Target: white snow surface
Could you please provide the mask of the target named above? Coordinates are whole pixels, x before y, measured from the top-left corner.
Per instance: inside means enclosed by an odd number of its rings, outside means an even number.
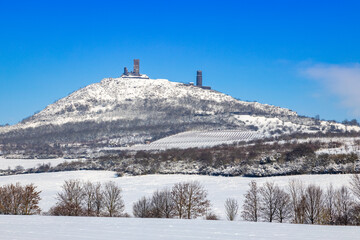
[[[167,187],[171,187],[178,182],[198,180],[208,191],[208,197],[212,204],[213,211],[219,216],[224,219],[224,203],[227,198],[236,198],[242,204],[244,194],[248,189],[248,185],[251,180],[256,180],[260,185],[269,180],[282,187],[287,187],[288,183],[290,179],[298,179],[302,181],[306,184],[317,184],[325,188],[331,183],[336,187],[340,187],[343,185],[349,185],[350,175],[310,175],[286,176],[259,178],[233,177],[208,176],[200,175],[155,175],[133,176],[116,177],[116,173],[111,171],[74,171],[70,172],[62,172],[48,173],[28,174],[8,176],[0,176],[0,185],[19,182],[23,184],[34,183],[41,191],[41,197],[40,206],[43,211],[48,211],[50,207],[56,203],[56,195],[61,189],[63,182],[70,179],[78,179],[83,181],[100,182],[114,181],[122,188],[125,205],[125,211],[132,215],[132,204],[143,196],[151,196],[154,191]]]
[[[208,191],[208,198],[211,200],[213,211],[223,219],[219,221],[207,221],[200,219],[193,220],[163,219],[108,218],[86,217],[22,216],[0,215],[0,233],[1,239],[42,240],[52,239],[56,240],[65,239],[128,239],[137,240],[144,239],[153,240],[171,239],[175,240],[200,239],[210,239],[217,240],[236,239],[301,240],[305,239],[312,240],[324,239],[331,240],[338,240],[357,239],[360,227],[305,225],[254,222],[246,222],[237,220],[233,222],[225,221],[223,204],[228,197],[236,198],[242,204],[244,194],[248,187],[248,183],[252,180],[256,180],[260,185],[267,181],[272,181],[282,187],[286,187],[290,179],[298,179],[307,184],[314,183],[326,188],[331,182],[335,188],[349,184],[350,175],[308,175],[259,178],[204,176],[196,175],[153,175],[116,177],[115,172],[105,171],[74,171],[51,173],[29,174],[0,177],[0,185],[18,182],[23,184],[34,183],[42,192],[40,206],[45,211],[56,203],[56,193],[60,191],[64,180],[77,179],[85,181],[98,182],[115,181],[123,190],[123,195],[126,207],[126,212],[131,213],[132,204],[143,196],[150,196],[155,190],[165,187],[170,187],[176,182],[198,180]]]
[[[199,148],[203,148],[210,147],[223,144],[231,144],[235,142],[248,141],[264,138],[264,135],[260,133],[255,131],[233,130],[213,130],[209,131],[190,131],[184,132],[160,139],[151,143],[146,145],[142,144],[136,145],[126,148],[121,149],[128,150],[132,150],[136,151],[141,150],[163,150],[175,148],[179,148],[182,149],[198,147]]]
[[[37,166],[50,163],[53,167],[58,165],[59,164],[64,162],[67,161],[67,162],[78,161],[78,159],[65,159],[61,158],[53,159],[9,159],[1,158],[0,156],[0,170],[13,169],[18,166],[22,166],[25,169],[37,167]]]
[[[252,125],[258,127],[258,133],[266,136],[275,135],[275,136],[280,134],[271,134],[272,131],[281,130],[286,134],[294,132],[311,133],[315,133],[319,131],[314,129],[310,126],[301,124],[297,124],[289,121],[285,121],[275,117],[269,117],[246,115],[238,115],[234,117],[242,121],[247,125]],[[320,131],[324,132],[328,131],[332,127],[333,127],[342,131],[360,131],[360,126],[347,126],[343,124],[326,121],[319,121],[319,126],[317,126],[320,130]]]
[[[275,240],[354,240],[359,238],[359,227],[339,226],[301,225],[292,224],[264,223],[217,221],[191,220],[167,219],[146,219],[122,218],[69,217],[31,216],[8,216],[2,215],[0,218],[0,235],[3,240],[17,239],[26,240],[46,240],[50,239],[55,240],[71,239],[84,240],[106,240],[111,239],[140,240],[144,239],[151,240],[196,240],[200,239],[219,240],[241,239]]]
[[[339,142],[343,145],[342,146],[335,148],[328,148],[320,149],[315,153],[320,154],[345,154],[354,153],[359,155],[360,157],[360,138],[358,137],[355,137],[351,138],[319,138],[315,140],[326,142]]]

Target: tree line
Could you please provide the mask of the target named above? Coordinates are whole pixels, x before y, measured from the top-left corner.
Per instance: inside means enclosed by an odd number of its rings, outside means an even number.
[[[113,182],[108,182],[102,185],[101,183],[82,182],[78,180],[67,180],[62,187],[62,191],[57,194],[57,204],[51,208],[48,214],[58,216],[89,216],[122,217],[129,217],[129,214],[124,212],[125,206],[122,196],[122,190]],[[171,189],[156,190],[151,197],[143,197],[133,204],[133,213],[134,217],[143,218],[186,218],[188,219],[206,215],[209,212],[210,202],[207,198],[207,192],[199,182],[184,182],[175,184]]]
[[[242,206],[241,217],[247,221],[255,221],[278,222],[282,223],[285,222],[301,224],[345,225],[360,225],[360,175],[353,175],[350,183],[350,187],[343,186],[337,189],[330,185],[325,189],[315,184],[304,185],[301,181],[291,180],[285,190],[272,182],[267,182],[260,187],[254,180],[249,183],[249,188],[244,196],[245,199]],[[227,216],[229,220],[233,220],[232,216],[236,215],[234,208],[229,208],[226,202],[225,207]]]
[[[182,182],[174,184],[171,189],[167,188],[155,191],[151,197],[143,197],[133,204],[133,216],[141,218],[168,218],[191,219],[203,216],[207,218],[214,218],[214,215],[211,211],[210,206],[210,202],[207,198],[207,192],[201,184],[197,181],[190,182]]]
[[[124,212],[125,206],[123,199],[121,188],[111,181],[101,184],[102,183],[83,182],[79,180],[66,180],[62,186],[62,190],[56,195],[57,203],[45,214],[56,216],[84,216],[107,217],[129,217],[129,214]],[[210,211],[210,201],[207,197],[207,190],[197,181],[190,182],[180,182],[173,185],[172,188],[165,188],[161,190],[156,190],[151,197],[143,197],[133,204],[133,213],[134,217],[143,218],[169,218],[190,219],[203,216],[209,219],[219,219],[216,215]],[[0,188],[0,214],[25,215],[40,214],[41,210],[39,206],[40,196],[40,191],[36,191],[37,187],[31,184],[22,187],[19,183],[6,185]]]
[[[226,199],[224,206],[227,220],[234,221],[239,215],[243,220],[256,222],[260,221],[285,223],[333,225],[360,225],[360,174],[353,174],[351,178],[349,187],[343,186],[336,188],[332,185],[323,188],[315,184],[306,185],[298,180],[290,180],[286,187],[281,187],[273,182],[266,182],[260,186],[256,181],[250,181],[248,190],[244,193],[244,200],[241,207],[238,201],[232,198]],[[143,196],[132,204],[132,216],[139,218],[167,218],[190,219],[201,217],[210,220],[220,219],[212,212],[207,190],[198,181],[178,182],[171,187],[156,190],[150,197]],[[66,180],[62,186],[62,190],[57,193],[57,202],[46,214],[60,216],[130,217],[129,214],[124,212],[125,208],[121,188],[111,181],[103,184],[99,183],[83,182],[79,180]],[[39,214],[40,191],[36,191],[36,187],[32,184],[22,186],[18,183],[0,187],[0,214]]]
[[[49,210],[48,214],[58,216],[83,216],[126,217],[126,213],[124,213],[125,205],[122,196],[122,189],[113,182],[111,181],[104,184],[99,183],[83,182],[79,180],[66,180],[62,187],[62,191],[57,194],[57,203]]]

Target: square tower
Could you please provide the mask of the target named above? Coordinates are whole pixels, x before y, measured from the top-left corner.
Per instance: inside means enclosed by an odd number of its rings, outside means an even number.
[[[139,70],[139,59],[134,59],[134,70],[133,70],[135,75],[140,75]]]
[[[198,70],[197,73],[196,81],[196,85],[199,87],[202,87],[202,71]]]

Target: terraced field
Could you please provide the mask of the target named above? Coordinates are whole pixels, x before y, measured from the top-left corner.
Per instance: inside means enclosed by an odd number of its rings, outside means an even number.
[[[131,150],[163,150],[175,148],[185,149],[188,148],[195,148],[193,147],[201,148],[210,147],[223,144],[231,144],[235,142],[248,141],[259,139],[265,137],[263,134],[254,131],[232,130],[222,130],[216,131],[190,131],[177,134],[164,138],[158,140],[146,145],[136,145],[131,147]]]

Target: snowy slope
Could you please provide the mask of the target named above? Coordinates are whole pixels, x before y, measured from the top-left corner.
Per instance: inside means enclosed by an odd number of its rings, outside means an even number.
[[[275,117],[254,116],[248,115],[238,115],[234,117],[242,121],[247,125],[252,125],[258,128],[257,131],[261,134],[263,134],[267,136],[272,135],[280,135],[276,132],[281,129],[282,133],[288,134],[295,132],[309,133],[322,132],[327,132],[332,128],[337,129],[341,131],[360,131],[360,127],[356,126],[346,126],[342,124],[326,121],[320,121],[316,124],[305,124],[300,121],[294,122],[287,120],[282,119]]]
[[[221,131],[217,130],[213,130],[211,131],[189,131],[177,134],[167,137],[160,139],[149,144],[142,144],[136,145],[126,148],[121,148],[124,150],[131,150],[135,151],[142,150],[163,150],[175,148],[185,149],[188,148],[203,148],[210,147],[223,144],[232,144],[236,142],[249,141],[263,138],[266,136],[255,131],[229,130],[225,130]]]
[[[245,115],[240,115],[235,117],[248,125],[256,126],[257,130],[255,131],[237,130],[215,130],[193,131],[188,131],[172,135],[155,141],[148,144],[139,144],[129,147],[117,148],[120,150],[130,150],[134,151],[145,150],[163,150],[175,148],[183,149],[190,148],[205,148],[225,144],[232,144],[238,142],[245,142],[262,139],[283,134],[288,134],[296,132],[309,133],[314,133],[318,131],[313,129],[313,126],[299,124],[281,120],[277,118],[266,117]],[[331,149],[330,153],[349,153],[359,151],[359,150],[354,141],[360,139],[356,138],[310,138],[304,142],[315,141],[321,141],[323,142],[336,141],[347,143],[339,149]],[[345,126],[341,124],[322,121],[319,127],[320,131],[325,133],[331,126],[337,125],[339,129],[346,131],[358,131],[358,127],[354,126]],[[105,148],[105,150],[114,150],[114,148]],[[322,152],[326,153],[326,149]],[[280,134],[279,131],[283,132]]]
[[[197,131],[230,130],[243,131],[245,135],[250,131],[257,131],[254,135],[272,136],[297,132],[359,131],[360,127],[347,127],[341,124],[315,120],[310,118],[300,117],[291,110],[270,105],[237,100],[230,96],[216,91],[199,88],[195,86],[173,82],[163,79],[107,78],[98,83],[92,84],[73,93],[48,106],[42,111],[16,125],[0,128],[0,155],[2,147],[9,143],[22,144],[51,144],[58,143],[70,146],[87,144],[97,147],[124,147],[156,140],[179,133],[189,131],[193,133]],[[222,139],[219,144],[228,143],[228,139]]]
[[[8,128],[2,128],[2,131],[18,128],[23,128],[36,127],[47,124],[63,124],[69,122],[80,122],[88,120],[103,121],[111,121],[119,119],[129,119],[146,117],[146,112],[139,116],[138,113],[132,113],[119,108],[119,106],[128,104],[129,102],[143,100],[154,100],[161,101],[161,104],[166,104],[170,106],[176,106],[181,104],[181,100],[189,97],[219,103],[229,104],[240,103],[245,106],[250,106],[256,109],[272,114],[277,115],[296,116],[296,113],[290,110],[269,105],[252,102],[246,102],[240,101],[222,93],[210,90],[206,90],[193,86],[189,86],[181,83],[173,82],[163,79],[156,79],[116,78],[106,78],[99,83],[95,83],[77,91],[47,107],[28,121]],[[208,114],[213,115],[222,110],[214,106],[206,110],[198,109],[193,105],[192,110],[197,114]]]
[[[358,239],[359,233],[359,227],[339,226],[326,226],[265,223],[236,222],[222,221],[187,220],[169,219],[146,219],[73,217],[23,216],[0,216],[0,233],[1,239],[42,240],[50,239],[55,240],[75,239],[80,240],[100,240],[120,239],[131,240],[166,240],[170,239],[175,240],[197,240],[201,239],[220,240],[246,239],[277,240],[340,240],[349,240]]]

